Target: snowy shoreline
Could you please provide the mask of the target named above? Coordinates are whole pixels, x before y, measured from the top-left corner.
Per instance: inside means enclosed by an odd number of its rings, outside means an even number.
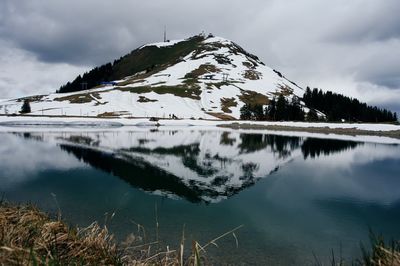
[[[280,122],[274,121],[256,121],[234,120],[209,120],[181,119],[177,120],[169,119],[161,119],[157,121],[151,121],[147,118],[107,118],[85,117],[69,117],[31,116],[0,116],[0,126],[87,126],[113,127],[124,126],[232,126],[232,128],[242,127],[243,128],[249,128],[253,127],[260,130],[262,127],[277,126],[282,127],[305,128],[345,129],[360,130],[381,132],[394,131],[400,131],[400,125],[390,124],[360,123],[337,123],[315,122],[302,122],[284,121]]]
[[[160,119],[159,121],[151,121],[147,118],[137,118],[133,119],[121,118],[70,117],[15,116],[0,116],[0,132],[31,131],[57,131],[61,130],[65,131],[88,130],[129,130],[133,127],[136,129],[150,127],[158,127],[164,130],[171,128],[191,129],[195,128],[201,130],[211,129],[216,130],[228,130],[252,133],[264,133],[269,132],[274,134],[291,135],[312,135],[318,137],[324,137],[343,138],[363,141],[400,143],[400,125],[388,124],[354,123],[291,122],[253,121],[249,121],[235,120],[231,121],[215,120],[193,120],[189,119],[179,120]]]

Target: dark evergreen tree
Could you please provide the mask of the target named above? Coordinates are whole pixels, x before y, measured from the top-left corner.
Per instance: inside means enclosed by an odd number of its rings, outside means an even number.
[[[277,120],[276,119],[276,101],[275,96],[269,103],[269,104],[265,109],[265,115],[266,119],[273,121]]]
[[[28,99],[25,99],[21,108],[21,109],[20,113],[24,114],[26,113],[30,113],[31,111],[30,103]]]
[[[310,109],[308,113],[307,112],[306,120],[311,122],[318,121],[319,119],[317,113],[314,109]]]
[[[276,121],[287,120],[288,116],[287,117],[288,109],[287,107],[288,105],[286,98],[281,94],[278,98],[276,105]]]
[[[250,105],[246,104],[242,107],[241,106],[240,113],[240,119],[244,120],[248,120],[252,119],[252,114],[251,110]]]
[[[265,117],[263,107],[262,105],[257,105],[245,104],[240,110],[240,118],[244,120],[259,120],[257,121],[265,120]]]
[[[311,91],[310,87],[307,86],[306,91],[303,97],[303,100],[306,102],[310,102],[311,100],[312,91]]]
[[[302,110],[299,98],[293,95],[291,103],[288,106],[289,111],[288,116],[289,114],[288,120],[293,121],[304,121],[304,111]]]
[[[263,107],[262,105],[255,105],[251,107],[253,115],[253,116],[255,120],[262,121],[260,120],[265,120],[265,117]]]

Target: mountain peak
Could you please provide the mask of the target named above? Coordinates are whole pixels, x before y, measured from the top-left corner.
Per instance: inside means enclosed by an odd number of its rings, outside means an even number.
[[[225,119],[240,119],[240,108],[245,104],[266,106],[272,98],[282,95],[288,98],[296,95],[300,98],[303,94],[303,90],[280,73],[264,65],[257,56],[251,54],[234,42],[225,38],[212,36],[197,35],[186,39],[144,45],[111,63],[98,67],[60,88],[61,93],[32,98],[32,114],[60,114],[60,110],[69,115],[82,115],[82,106],[86,115],[104,117],[108,116],[117,117],[168,117],[173,115],[180,118]]]

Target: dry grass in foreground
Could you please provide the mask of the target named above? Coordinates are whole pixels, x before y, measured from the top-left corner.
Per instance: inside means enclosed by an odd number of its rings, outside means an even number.
[[[12,206],[6,203],[1,203],[0,208],[0,265],[60,265],[73,264],[108,265],[118,265],[123,263],[122,257],[114,241],[113,236],[109,234],[106,228],[101,228],[95,223],[86,228],[81,229],[77,228],[71,228],[60,220],[52,220],[48,216],[32,206]]]
[[[317,266],[331,265],[332,266],[345,266],[349,265],[354,266],[400,266],[400,242],[392,241],[390,245],[387,245],[382,237],[377,237],[371,233],[371,246],[368,250],[361,245],[362,256],[361,258],[350,261],[340,257],[336,257],[332,249],[332,255],[330,259],[330,263],[326,264],[320,262],[318,258],[315,256],[315,261],[314,265]]]
[[[360,264],[368,266],[400,266],[400,241],[392,241],[389,245],[385,243],[384,239],[380,236],[376,236],[374,233],[370,232],[371,246],[371,252],[362,246],[361,249],[362,249],[363,257]]]
[[[178,250],[170,250],[168,246],[162,251],[159,247],[159,241],[154,241],[150,243],[143,243],[140,236],[129,235],[124,242],[117,244],[112,234],[108,232],[107,227],[100,227],[96,222],[85,228],[71,227],[61,220],[59,215],[58,219],[52,219],[32,205],[23,205],[15,206],[5,202],[0,202],[0,265],[197,265],[205,265],[212,264],[204,257],[205,249],[211,245],[216,245],[216,241],[231,233],[236,237],[234,233],[240,226],[212,240],[203,246],[194,240],[190,254],[184,254],[184,234]]]
[[[59,215],[57,219],[53,219],[33,206],[20,205],[16,206],[0,201],[0,265],[167,265],[207,265],[211,264],[204,255],[206,248],[211,245],[217,245],[216,241],[231,234],[236,238],[235,232],[240,226],[214,239],[202,246],[196,240],[192,244],[190,254],[184,254],[184,234],[178,250],[170,250],[168,246],[162,251],[159,247],[160,241],[155,241],[148,243],[143,243],[140,236],[129,235],[124,242],[117,244],[112,234],[109,233],[106,227],[100,227],[96,222],[85,228],[71,227],[61,220]],[[348,263],[341,259],[337,260],[333,257],[330,265],[400,266],[400,242],[393,242],[388,246],[382,237],[377,237],[371,233],[371,249],[362,248],[363,257],[358,260]],[[317,261],[316,265],[324,265]],[[144,229],[140,224],[139,229]]]

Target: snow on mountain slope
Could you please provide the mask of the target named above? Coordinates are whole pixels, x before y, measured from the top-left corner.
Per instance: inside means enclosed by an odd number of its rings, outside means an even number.
[[[242,48],[231,41],[218,37],[211,37],[207,38],[196,36],[201,39],[193,47],[188,54],[182,54],[177,60],[165,62],[147,71],[142,71],[115,81],[116,85],[101,86],[88,90],[70,93],[61,93],[28,97],[31,103],[32,115],[83,116],[114,117],[155,117],[168,118],[173,115],[179,118],[226,119],[238,119],[240,115],[240,108],[246,103],[255,103],[265,105],[276,95],[282,94],[289,98],[295,95],[300,97],[304,94],[302,89],[288,80],[280,73],[266,66],[255,56],[248,53]],[[19,113],[24,98],[0,102],[0,114],[8,114]],[[162,43],[151,44],[140,47],[137,51],[150,47],[154,47],[158,49],[171,49],[171,54],[175,46],[188,40],[181,40]]]

